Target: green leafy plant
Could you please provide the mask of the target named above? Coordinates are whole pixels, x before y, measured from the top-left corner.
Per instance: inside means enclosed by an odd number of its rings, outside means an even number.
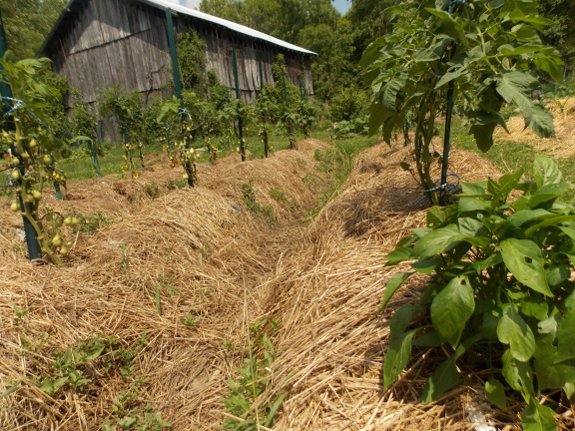
[[[553,22],[538,15],[536,0],[495,0],[488,2],[470,2],[451,0],[426,0],[422,2],[412,0],[390,8],[386,12],[395,14],[394,32],[376,40],[366,50],[361,61],[366,80],[374,94],[370,112],[370,134],[382,129],[383,138],[389,143],[395,128],[405,129],[406,123],[414,126],[414,156],[417,175],[431,203],[438,203],[438,194],[430,171],[433,160],[441,157],[431,144],[432,138],[437,135],[436,118],[444,111],[447,116],[446,124],[450,124],[451,110],[465,116],[471,125],[469,131],[474,137],[479,149],[485,152],[493,145],[493,131],[499,125],[507,130],[506,122],[500,112],[505,102],[517,104],[525,120],[525,125],[542,137],[554,136],[553,116],[540,104],[532,100],[531,93],[540,83],[531,73],[532,68],[544,71],[559,83],[562,78],[562,62],[558,51],[542,44],[538,32]],[[443,168],[447,170],[447,161],[443,160]],[[447,139],[450,131],[446,128]]]
[[[228,417],[224,420],[222,428],[226,430],[243,431],[258,431],[260,426],[269,427],[273,426],[276,414],[283,400],[287,395],[287,391],[275,395],[275,399],[269,399],[261,400],[260,398],[272,382],[273,374],[273,362],[278,354],[268,334],[273,335],[277,329],[278,322],[267,318],[250,325],[250,338],[248,356],[244,361],[245,367],[237,369],[241,377],[236,381],[229,379],[228,383],[232,391],[224,401],[226,408],[235,418]],[[224,340],[224,349],[233,350],[235,346]]]
[[[527,405],[522,411],[522,422],[525,431],[556,430],[552,406],[569,399],[575,391],[575,282],[571,279],[575,258],[575,207],[558,199],[573,189],[573,185],[565,182],[554,161],[538,156],[534,164],[534,181],[521,181],[522,171],[502,176],[497,183],[492,180],[476,183],[462,183],[463,192],[456,203],[443,208],[436,206],[427,211],[427,228],[414,229],[412,235],[401,240],[396,249],[386,256],[388,266],[414,260],[411,272],[395,274],[387,284],[381,307],[382,311],[403,283],[415,273],[431,274],[431,282],[423,289],[419,303],[400,307],[391,318],[389,343],[384,364],[384,389],[389,388],[409,363],[413,346],[441,347],[450,355],[428,379],[423,389],[422,399],[425,404],[434,401],[459,381],[457,362],[462,356],[492,372],[485,386],[487,398],[493,403],[503,408],[507,405],[505,393],[520,392]],[[561,389],[561,394],[549,399],[551,406],[540,404],[542,391]],[[508,199],[511,193],[522,195],[514,200]]]

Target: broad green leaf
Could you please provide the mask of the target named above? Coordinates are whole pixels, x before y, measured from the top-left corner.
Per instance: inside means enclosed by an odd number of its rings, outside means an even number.
[[[395,292],[400,288],[404,281],[408,279],[411,275],[415,274],[412,272],[407,273],[403,273],[395,274],[388,282],[385,288],[382,304],[376,314],[381,313],[385,308]]]
[[[525,230],[525,236],[530,236],[534,234],[539,229],[551,226],[556,226],[562,223],[575,221],[575,215],[562,215],[560,216],[555,216],[546,218],[542,221],[535,225]],[[547,187],[555,187],[553,186],[544,186]]]
[[[462,182],[459,184],[461,184],[463,195],[480,195],[485,194],[486,186],[485,182],[471,183]]]
[[[539,295],[535,294],[535,295],[524,298],[521,302],[521,310],[522,314],[529,317],[533,317],[540,321],[548,318],[548,313],[549,311],[547,302]]]
[[[452,19],[450,14],[444,11],[436,9],[430,8],[425,8],[426,11],[437,17],[441,19],[451,20]]]
[[[550,267],[546,269],[548,284],[553,287],[558,286],[568,279],[570,276],[570,269],[568,265],[556,265]]]
[[[492,377],[487,381],[485,383],[485,391],[487,399],[492,403],[496,405],[502,409],[506,409],[506,398],[503,384],[498,380]]]
[[[382,86],[381,93],[381,101],[384,108],[390,111],[395,112],[399,112],[397,105],[397,98],[399,93],[405,86],[408,76],[408,71],[404,68],[400,68],[393,77]]]
[[[530,44],[526,44],[524,45],[520,45],[511,49],[505,48],[507,47],[501,49],[501,53],[505,56],[512,57],[510,56],[515,56],[523,54],[537,52],[546,48],[542,45]]]
[[[385,259],[387,259],[386,266],[392,266],[405,261],[415,259],[412,255],[412,249],[408,247],[399,247],[389,254],[384,256]]]
[[[460,232],[465,235],[473,237],[483,235],[488,232],[487,231],[480,221],[474,218],[468,217],[458,217],[458,227]]]
[[[444,227],[433,231],[422,238],[416,243],[413,249],[413,255],[421,259],[433,256],[449,250],[453,248],[461,242],[466,237],[459,232],[455,223]]]
[[[474,294],[467,277],[455,277],[435,297],[430,308],[431,313],[431,317],[434,327],[442,339],[449,342],[453,347],[457,346],[463,329],[467,321],[473,313],[475,307]]]
[[[563,78],[563,62],[559,56],[552,56],[544,55],[540,57],[536,55],[534,59],[535,66],[538,70],[542,70],[550,74],[553,79],[557,82],[561,82]]]
[[[526,399],[533,395],[534,391],[533,386],[533,379],[531,367],[528,362],[523,362],[519,361],[512,356],[508,348],[504,353],[502,357],[503,364],[502,373],[510,387],[518,391],[521,391]]]
[[[545,138],[550,138],[555,137],[555,132],[553,120],[554,120],[553,114],[545,109],[542,105],[538,104],[533,104],[531,112],[531,115],[528,119],[526,116],[527,125],[534,133],[540,137]]]
[[[502,263],[503,261],[502,257],[500,253],[494,253],[484,260],[482,261],[477,261],[473,263],[473,268],[479,273],[484,270],[488,268],[490,268]]]
[[[521,226],[525,223],[532,221],[537,221],[553,215],[552,213],[546,210],[542,209],[535,209],[533,210],[524,210],[518,211],[509,216],[507,220],[513,225],[517,227]]]
[[[483,337],[489,340],[493,340],[497,339],[497,328],[500,318],[499,314],[495,310],[491,310],[484,313],[483,316],[482,325],[480,329],[480,332]]]
[[[539,390],[550,389],[555,389],[562,388],[567,383],[575,383],[575,367],[563,364],[555,364],[551,361],[541,360],[538,359],[534,361],[534,370],[537,376],[538,388]]]
[[[512,304],[506,309],[497,326],[497,333],[498,337],[501,342],[510,346],[509,350],[513,357],[520,361],[525,362],[529,360],[535,351],[536,345],[534,335],[530,328],[527,324],[515,310]]]
[[[543,203],[553,200],[565,194],[568,190],[572,188],[571,184],[563,183],[553,184],[546,185],[532,194],[529,201],[529,207],[534,208],[538,206]]]
[[[466,74],[468,71],[466,67],[461,67],[452,71],[445,73],[439,80],[434,89],[438,89],[451,81],[452,81]]]
[[[414,270],[422,274],[431,275],[437,266],[438,264],[435,258],[430,258],[425,260],[414,262],[411,266]]]
[[[563,179],[563,176],[558,167],[557,163],[553,160],[544,156],[536,155],[535,160],[533,166],[533,172],[535,177],[535,181],[538,189],[540,189],[544,186],[560,183]]]
[[[458,206],[458,210],[459,214],[463,214],[468,212],[483,211],[491,211],[491,202],[483,199],[467,197],[462,197],[459,201]]]
[[[426,48],[425,48],[418,50],[414,55],[414,60],[422,62],[430,62],[434,61],[439,60],[439,56],[434,52],[430,49]]]
[[[443,344],[436,330],[433,329],[423,334],[418,336],[413,342],[413,346],[426,347],[437,347]]]
[[[432,375],[432,376],[428,378],[424,386],[422,394],[422,403],[424,405],[437,400],[443,393],[457,384],[459,376],[456,366],[456,358],[454,354],[453,356],[441,363]]]
[[[541,405],[535,399],[531,399],[530,403],[521,411],[523,431],[557,431],[557,426],[554,418],[555,412],[549,407]]]
[[[476,335],[467,339],[459,345],[453,355],[448,359],[443,362],[427,380],[424,386],[422,396],[422,403],[425,404],[435,401],[446,391],[452,387],[457,383],[459,375],[456,366],[456,360],[473,344],[482,339],[482,335]]]
[[[390,322],[390,336],[389,343],[385,357],[383,370],[384,378],[384,390],[386,390],[398,377],[410,360],[411,354],[411,342],[417,330],[415,329],[405,333],[406,328],[410,324],[414,310],[413,306],[407,305],[400,308],[396,311]]]
[[[558,354],[561,360],[575,359],[575,299],[575,291],[573,291],[566,299],[564,304],[565,308],[561,317],[557,319],[557,340]]]
[[[500,189],[495,195],[492,202],[492,208],[496,209],[498,205],[506,202],[509,194],[514,190],[516,186],[519,182],[523,174],[523,170],[519,169],[516,173],[502,176],[499,180],[500,185]]]
[[[554,296],[548,287],[546,275],[543,265],[544,261],[539,248],[532,240],[521,240],[514,238],[510,238],[501,242],[501,252],[503,260],[509,270],[518,281],[528,286],[534,290],[545,295],[552,297]]]
[[[491,122],[486,124],[474,124],[470,127],[469,134],[472,134],[474,136],[478,149],[485,153],[492,147],[494,143],[493,138],[493,134],[498,124],[495,122]]]

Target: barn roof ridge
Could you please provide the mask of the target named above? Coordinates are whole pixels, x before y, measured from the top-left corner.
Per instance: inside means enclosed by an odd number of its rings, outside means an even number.
[[[240,24],[217,17],[188,7],[162,0],[136,0],[154,7],[164,9],[169,8],[174,12],[179,13],[216,24],[220,25],[238,33],[265,41],[292,51],[300,52],[305,54],[318,55],[313,52],[269,35]],[[38,52],[37,57],[41,55],[49,44],[57,31],[66,13],[70,12],[73,4],[81,0],[69,0]]]

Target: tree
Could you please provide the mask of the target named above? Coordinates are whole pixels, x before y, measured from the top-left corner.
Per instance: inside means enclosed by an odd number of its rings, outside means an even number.
[[[5,28],[8,48],[12,50],[19,59],[34,57],[40,48],[66,4],[66,0],[7,0],[0,2],[0,6]]]

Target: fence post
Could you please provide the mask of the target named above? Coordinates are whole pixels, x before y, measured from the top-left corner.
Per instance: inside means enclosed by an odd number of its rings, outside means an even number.
[[[42,255],[37,238],[37,234],[34,228],[27,218],[23,215],[23,223],[28,252],[30,261],[31,260],[41,259]],[[0,11],[0,57],[4,57],[7,47],[1,13]],[[13,157],[19,158],[18,168],[23,178],[24,175],[24,168],[20,154],[16,150],[15,145],[11,143],[10,148]],[[12,97],[12,92],[10,87],[7,83],[0,82],[0,91],[2,97]],[[6,121],[4,124],[4,129],[11,131],[15,130],[14,122]],[[18,198],[20,206],[21,212],[24,213],[24,203],[19,193]],[[7,103],[2,103],[2,110],[5,114],[10,109]],[[2,74],[3,67],[0,63],[0,74]]]

